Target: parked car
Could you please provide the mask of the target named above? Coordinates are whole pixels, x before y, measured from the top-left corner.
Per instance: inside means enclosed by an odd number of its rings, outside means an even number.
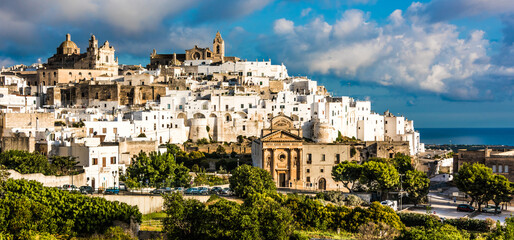
[[[482,212],[487,213],[500,213],[502,212],[501,207],[497,207],[490,205],[491,206],[487,206],[483,208],[482,207]]]
[[[221,192],[223,188],[221,187],[214,187],[210,189],[210,194],[221,194]]]
[[[231,195],[233,194],[230,188],[223,188],[221,192],[222,195]]]
[[[161,194],[170,193],[174,190],[173,189],[168,187],[164,187],[162,188],[158,188],[151,191],[150,193],[155,194]]]
[[[185,194],[193,194],[191,195],[195,194],[198,194],[199,192],[198,188],[192,187],[193,188],[189,188],[184,191]]]
[[[104,194],[119,194],[119,188],[113,187],[115,188],[111,187],[109,188],[107,188],[104,192]]]
[[[177,187],[173,189],[174,193],[175,191],[178,192],[184,193],[185,189],[182,187]]]
[[[199,187],[198,190],[198,194],[203,195],[208,195],[209,193],[209,188],[205,187]]]
[[[390,207],[395,211],[397,211],[398,210],[397,203],[396,201],[386,200],[384,201],[383,202],[382,200],[381,205],[385,206],[389,206]]]
[[[121,183],[120,181],[119,186],[120,191],[127,191],[128,190],[126,184],[122,182]]]
[[[79,188],[81,193],[84,194],[92,194],[94,193],[94,189],[90,186],[82,186]]]
[[[67,191],[79,191],[81,190],[74,185],[66,184],[64,185],[63,185],[61,189]]]
[[[457,211],[471,212],[475,211],[475,208],[472,206],[468,204],[459,204],[457,207]]]

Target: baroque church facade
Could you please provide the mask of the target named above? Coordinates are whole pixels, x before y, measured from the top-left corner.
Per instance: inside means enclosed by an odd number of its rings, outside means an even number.
[[[332,167],[337,164],[344,161],[353,161],[362,162],[366,160],[370,157],[376,157],[387,158],[397,153],[409,154],[408,143],[404,142],[372,142],[350,143],[317,143],[305,140],[302,136],[302,129],[294,127],[294,123],[293,119],[283,114],[279,114],[271,119],[270,127],[266,129],[262,129],[261,137],[252,142],[252,158],[253,166],[261,168],[269,172],[278,188],[294,189],[299,190],[312,190],[316,191],[333,190],[344,191],[345,189],[342,184],[334,181],[331,175]]]
[[[98,46],[98,41],[93,34],[89,40],[89,45],[86,52],[80,54],[80,49],[71,39],[71,35],[66,33],[66,38],[57,49],[56,54],[49,58],[47,63],[37,71],[37,84],[40,86],[54,86],[58,84],[64,84],[76,82],[86,79],[91,79],[102,76],[106,76],[110,77],[118,75],[118,60],[115,56],[115,49],[106,40],[102,46]]]

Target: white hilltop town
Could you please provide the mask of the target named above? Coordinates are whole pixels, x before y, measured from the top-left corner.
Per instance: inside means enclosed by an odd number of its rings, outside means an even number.
[[[371,157],[391,158],[398,153],[415,156],[425,150],[412,120],[386,112],[381,114],[373,111],[370,101],[361,101],[348,96],[332,96],[326,88],[308,77],[289,76],[286,66],[273,64],[271,60],[248,61],[244,59],[225,55],[225,42],[218,31],[210,47],[194,47],[182,53],[157,53],[154,49],[150,55],[150,62],[147,66],[135,65],[119,65],[114,46],[107,41],[100,47],[96,36],[91,36],[86,52],[81,52],[68,33],[53,55],[44,64],[18,65],[1,69],[0,80],[0,141],[1,151],[18,150],[41,153],[47,156],[74,156],[85,173],[83,183],[94,188],[106,188],[119,185],[119,176],[130,164],[132,156],[142,151],[149,152],[162,150],[167,143],[176,144],[186,151],[193,149],[208,152],[216,151],[216,145],[225,145],[228,152],[251,155],[253,165],[269,171],[278,187],[312,190],[343,190],[331,177],[332,166],[346,160],[361,162]]]

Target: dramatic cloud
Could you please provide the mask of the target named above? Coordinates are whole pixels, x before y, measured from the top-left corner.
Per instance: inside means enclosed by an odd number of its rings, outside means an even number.
[[[2,1],[0,12],[0,55],[12,56],[19,61],[29,59],[49,57],[63,39],[64,34],[71,33],[75,42],[83,47],[90,33],[96,34],[101,41],[108,40],[113,44],[120,55],[129,54],[140,56],[149,54],[152,48],[161,49],[167,49],[181,47],[189,42],[185,37],[196,37],[208,32],[207,36],[211,38],[216,29],[213,23],[222,23],[246,16],[265,7],[272,0],[252,0],[248,1],[226,0],[212,0],[208,1],[192,0],[155,0],[151,1],[135,0],[95,0],[85,1],[51,0],[46,1],[30,0],[19,0],[15,1]],[[201,23],[207,20],[211,23],[206,26]],[[178,37],[176,33],[184,33],[184,37]],[[186,41],[177,43],[181,39]],[[203,41],[201,37],[199,43]]]
[[[262,9],[273,1],[271,0],[219,0],[217,1],[201,1],[201,5],[200,3],[199,6],[198,14],[195,15],[194,19],[198,21],[218,21],[222,19],[234,19],[242,17],[250,14],[254,12]]]
[[[275,53],[276,58],[284,60],[292,72],[298,71],[310,74],[332,75],[336,79],[345,79],[364,82],[372,82],[385,86],[394,86],[413,92],[426,92],[438,94],[447,99],[460,100],[491,100],[512,92],[514,69],[507,66],[495,65],[487,53],[489,41],[484,38],[484,32],[479,30],[473,31],[465,38],[460,37],[456,26],[443,22],[429,23],[412,18],[405,18],[400,10],[394,11],[389,17],[389,23],[381,27],[371,20],[367,14],[358,10],[347,10],[334,24],[330,24],[319,17],[304,25],[298,25],[287,19],[277,19],[274,26],[275,35],[263,40],[262,49],[269,53]],[[488,85],[494,81],[495,85]]]
[[[465,17],[478,16],[485,17],[498,14],[513,13],[514,11],[514,5],[512,0],[496,0],[492,1],[488,0],[434,0],[425,5],[417,2],[412,4],[408,9],[408,13],[414,16],[426,17],[428,20],[433,22],[438,21],[443,21]]]

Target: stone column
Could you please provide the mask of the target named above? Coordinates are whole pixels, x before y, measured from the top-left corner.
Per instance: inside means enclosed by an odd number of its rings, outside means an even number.
[[[270,154],[271,152],[270,158],[271,156],[270,168],[270,172],[273,180],[277,179],[275,177],[275,156],[274,158],[275,153],[275,149],[270,149]]]

